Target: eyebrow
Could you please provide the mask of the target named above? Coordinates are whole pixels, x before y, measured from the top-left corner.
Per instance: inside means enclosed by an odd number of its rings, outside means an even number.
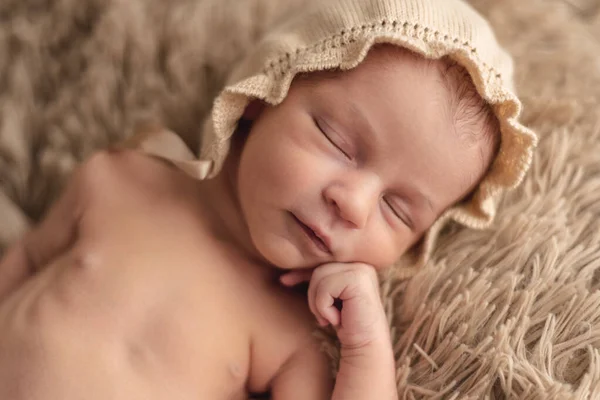
[[[376,132],[372,123],[362,109],[351,99],[345,96],[344,100],[347,116],[350,116],[352,126],[350,127],[366,147],[374,147],[376,148],[380,141],[379,136]],[[366,134],[366,139],[363,134]]]
[[[380,141],[380,136],[377,135],[373,125],[367,116],[359,106],[351,99],[345,96],[344,102],[351,119],[352,126],[351,129],[355,132],[362,142],[363,145],[374,147],[377,147]],[[424,203],[429,208],[431,212],[435,212],[433,204],[430,198],[417,188],[411,185],[409,191],[411,195],[416,201],[411,201],[413,206],[422,204]],[[366,133],[368,137],[366,138],[359,134],[358,130],[362,133]]]
[[[410,190],[413,195],[413,196],[419,200],[419,204],[425,203],[432,212],[435,212],[434,209],[432,202],[428,196],[426,195],[421,191],[414,187],[410,187],[412,188]]]

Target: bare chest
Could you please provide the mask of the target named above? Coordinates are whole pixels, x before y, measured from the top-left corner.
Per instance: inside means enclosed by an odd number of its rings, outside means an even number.
[[[209,240],[193,213],[183,212],[154,214],[141,208],[127,210],[102,226],[106,231],[82,243],[31,280],[0,309],[0,322],[5,326],[0,354],[0,365],[17,365],[11,371],[0,368],[0,379],[14,382],[13,391],[29,399],[78,398],[84,394],[91,399],[150,399],[245,398],[247,393],[267,390],[269,381],[302,339],[298,329],[304,322],[295,311],[286,316],[286,305],[301,309],[295,299],[272,291],[269,284],[244,273],[250,269],[240,267],[241,260]],[[18,384],[15,374],[20,370],[26,370],[26,381]],[[20,358],[12,357],[15,347],[20,348]]]

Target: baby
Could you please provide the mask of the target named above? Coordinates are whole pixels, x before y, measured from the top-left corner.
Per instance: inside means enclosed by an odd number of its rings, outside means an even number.
[[[277,30],[241,67],[233,84],[217,99],[200,160],[195,159],[173,134],[161,129],[143,131],[135,150],[117,149],[100,152],[81,166],[45,220],[7,253],[0,266],[0,398],[17,400],[114,399],[240,399],[267,394],[274,399],[397,399],[393,353],[386,317],[381,303],[376,272],[392,266],[410,251],[426,254],[441,223],[452,217],[469,226],[484,226],[493,216],[495,194],[518,183],[527,167],[535,138],[516,122],[519,103],[498,77],[485,80],[477,50],[499,62],[501,53],[480,18],[462,2],[446,0],[344,0],[312,9]],[[342,347],[336,382],[314,336],[315,321],[321,326],[333,325]],[[496,53],[467,47],[464,26],[471,26]],[[295,286],[308,281],[308,290],[297,290]],[[462,21],[449,25],[448,18]]]

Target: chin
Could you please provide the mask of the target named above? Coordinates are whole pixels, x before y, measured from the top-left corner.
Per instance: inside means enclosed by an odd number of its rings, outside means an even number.
[[[288,270],[302,268],[303,261],[301,256],[298,252],[289,242],[279,243],[282,239],[276,240],[269,240],[265,237],[263,241],[255,241],[255,246],[259,254],[269,263],[278,268]]]
[[[280,268],[286,268],[286,266],[289,262],[289,257],[286,256],[285,251],[279,246],[270,239],[261,235],[251,235],[252,241],[256,250],[262,259],[263,259],[268,263]]]

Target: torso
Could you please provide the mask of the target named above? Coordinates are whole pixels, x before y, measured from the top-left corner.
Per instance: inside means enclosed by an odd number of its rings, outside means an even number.
[[[268,392],[270,382],[291,354],[311,340],[315,325],[302,296],[286,291],[243,256],[207,231],[194,187],[188,178],[166,167],[153,164],[158,173],[166,176],[149,178],[166,184],[157,184],[152,191],[139,190],[124,177],[111,189],[117,191],[94,203],[81,221],[81,228],[94,227],[83,241],[32,278],[0,306],[0,356],[12,361],[0,363],[0,380],[10,383],[2,394],[16,400],[118,399],[246,399],[250,393]]]

